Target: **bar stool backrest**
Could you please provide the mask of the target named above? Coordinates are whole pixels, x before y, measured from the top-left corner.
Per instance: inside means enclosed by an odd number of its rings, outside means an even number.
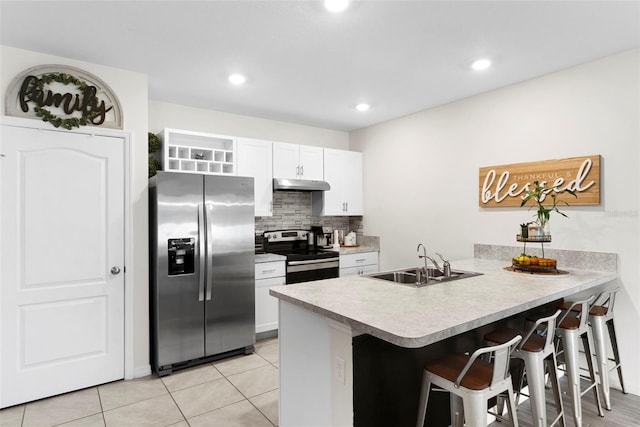
[[[475,360],[484,355],[488,356],[487,360],[493,360],[493,372],[490,387],[493,387],[494,385],[504,381],[509,375],[509,365],[510,355],[522,338],[522,335],[518,335],[506,343],[494,346],[480,348],[473,353],[465,366],[458,376],[455,382],[455,387],[459,387],[460,383]]]
[[[613,318],[613,311],[615,302],[615,298],[618,291],[619,291],[620,287],[617,287],[612,289],[606,290],[599,295],[594,301],[593,305],[597,305],[599,306],[606,307],[607,311],[605,317],[609,319]],[[602,300],[602,302],[598,301]]]
[[[587,326],[588,319],[589,315],[590,303],[595,300],[596,296],[592,295],[587,299],[571,302],[569,308],[564,314],[558,321],[558,325],[561,325],[562,323],[573,310],[575,306],[580,308],[579,314],[576,316],[579,320],[579,324],[577,327],[578,330],[584,330]]]
[[[538,319],[533,326],[527,333],[517,347],[518,350],[522,350],[523,347],[529,338],[538,330],[542,331],[546,331],[545,342],[542,352],[546,353],[550,351],[553,347],[554,343],[554,335],[556,324],[556,320],[561,313],[561,310],[557,310],[553,315],[546,317]]]

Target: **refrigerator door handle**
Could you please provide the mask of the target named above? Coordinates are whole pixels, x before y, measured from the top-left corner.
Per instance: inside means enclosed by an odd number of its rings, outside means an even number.
[[[206,257],[205,246],[206,218],[204,212],[204,204],[199,202],[198,207],[198,243],[199,241],[198,250],[199,280],[198,301],[200,302],[204,301],[205,281],[205,261]]]
[[[205,300],[209,302],[212,298],[213,278],[213,239],[211,233],[211,229],[209,226],[209,219],[211,207],[205,204],[205,210],[204,208],[206,229],[205,231],[206,235],[206,244],[207,250],[206,254],[207,270],[206,293]]]

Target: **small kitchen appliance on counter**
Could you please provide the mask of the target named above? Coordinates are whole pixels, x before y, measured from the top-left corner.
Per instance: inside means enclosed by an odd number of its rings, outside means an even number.
[[[255,341],[255,254],[254,185],[253,178],[230,176],[167,172],[160,172],[149,181],[150,237],[150,309],[152,366],[159,376],[170,374],[173,370],[209,361],[232,354],[253,352]]]
[[[311,231],[313,234],[313,244],[314,248],[319,249],[331,249],[332,245],[333,231],[331,226],[311,226]]]
[[[339,277],[339,254],[333,251],[315,247],[308,242],[308,235],[311,231],[303,230],[277,230],[273,231],[264,231],[263,236],[263,243],[264,251],[268,253],[274,253],[286,256],[286,284],[290,284]]]

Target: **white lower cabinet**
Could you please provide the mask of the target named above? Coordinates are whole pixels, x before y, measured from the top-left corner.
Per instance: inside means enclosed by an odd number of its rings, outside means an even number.
[[[284,261],[274,261],[272,262],[256,263],[255,268],[255,309],[256,333],[259,333],[278,329],[278,299],[269,295],[269,289],[274,286],[284,285],[286,282],[285,276],[286,272]]]
[[[340,255],[340,268],[339,273],[341,277],[353,275],[363,275],[378,272],[379,269],[378,264],[378,252],[364,252],[366,253],[361,253]]]

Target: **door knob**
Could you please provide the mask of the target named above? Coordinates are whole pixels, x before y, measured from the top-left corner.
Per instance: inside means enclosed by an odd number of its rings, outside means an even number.
[[[111,271],[111,274],[116,275],[120,273],[120,268],[116,266],[113,266],[110,271]]]

